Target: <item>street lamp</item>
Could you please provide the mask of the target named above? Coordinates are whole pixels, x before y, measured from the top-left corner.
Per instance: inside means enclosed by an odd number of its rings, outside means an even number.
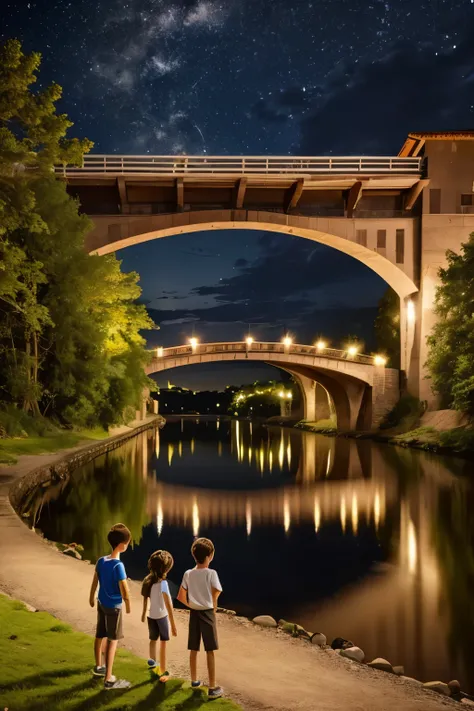
[[[189,342],[192,348],[193,352],[195,351],[199,341],[198,340],[196,337],[193,337],[189,339]]]
[[[408,323],[412,325],[413,324],[415,323],[415,306],[414,302],[410,299],[407,303],[407,319]]]
[[[387,359],[383,356],[379,355],[375,355],[374,358],[374,365],[377,366],[383,367],[386,365],[387,361]]]
[[[157,347],[156,352],[157,357],[159,358],[163,357],[163,347]]]
[[[289,336],[285,336],[282,341],[284,346],[287,348],[288,348],[291,346],[292,342],[292,338]]]
[[[316,349],[320,352],[326,349],[327,347],[327,346],[326,342],[322,340],[318,340],[318,341],[316,344]]]
[[[359,349],[358,348],[356,345],[352,345],[348,347],[347,352],[350,357],[353,357],[357,355]]]
[[[246,344],[249,348],[253,344],[254,340],[251,336],[248,336],[246,339]]]

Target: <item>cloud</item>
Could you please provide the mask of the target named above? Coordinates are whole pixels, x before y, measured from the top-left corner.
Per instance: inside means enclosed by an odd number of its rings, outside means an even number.
[[[153,56],[148,60],[147,65],[147,69],[159,76],[163,76],[167,74],[171,73],[177,69],[181,66],[181,61],[178,59],[167,59],[161,55],[159,54]]]
[[[219,27],[223,25],[227,15],[223,5],[205,0],[200,0],[186,13],[183,23],[185,27],[204,27],[209,30]]]

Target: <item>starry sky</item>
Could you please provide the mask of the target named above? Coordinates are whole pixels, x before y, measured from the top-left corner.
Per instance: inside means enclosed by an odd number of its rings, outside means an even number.
[[[98,153],[138,154],[325,155],[396,155],[408,131],[463,129],[474,127],[474,0],[212,0],[7,0],[3,5],[0,38],[17,37],[23,41],[25,51],[41,51],[43,60],[38,87],[56,81],[65,89],[60,108],[74,121],[73,134],[91,138]],[[363,265],[331,249],[297,238],[269,233],[226,231],[175,237],[148,243],[119,252],[124,269],[140,272],[144,299],[162,329],[149,335],[151,345],[182,343],[193,333],[202,340],[240,339],[249,332],[263,340],[278,340],[287,329],[302,343],[322,332],[335,344],[349,334],[362,334],[369,347],[373,342],[372,324],[376,305],[386,285]],[[193,387],[218,387],[236,380],[243,382],[272,373],[263,368],[220,371],[184,368],[172,380]]]

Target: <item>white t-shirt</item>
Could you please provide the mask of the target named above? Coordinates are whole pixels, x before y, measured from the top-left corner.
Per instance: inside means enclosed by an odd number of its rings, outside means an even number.
[[[198,610],[206,610],[213,609],[214,605],[212,595],[212,588],[222,591],[222,587],[217,572],[209,568],[195,568],[186,571],[183,577],[182,586],[187,591],[188,603],[190,608]]]
[[[150,591],[150,604],[149,617],[153,619],[161,619],[167,616],[168,612],[165,603],[164,594],[168,594],[171,598],[168,584],[165,580],[152,584]]]

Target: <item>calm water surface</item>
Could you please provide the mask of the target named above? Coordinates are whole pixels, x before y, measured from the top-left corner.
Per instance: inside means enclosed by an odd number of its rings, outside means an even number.
[[[268,428],[246,421],[187,418],[170,420],[162,431],[148,431],[75,472],[69,481],[37,493],[29,505],[37,526],[51,540],[83,543],[86,558],[94,560],[107,551],[106,534],[111,524],[120,520],[131,528],[135,545],[122,557],[130,577],[140,579],[145,575],[147,558],[157,547],[171,550],[176,564],[169,578],[177,585],[192,562],[189,551],[194,536],[206,535],[216,542],[215,564],[223,584],[222,605],[245,615],[268,614],[303,624],[308,630],[351,639],[365,650],[367,657],[381,656],[404,666],[407,673],[423,680],[460,678],[465,689],[474,692],[474,543],[473,488],[462,475],[471,464],[370,442],[330,438],[278,427]]]

